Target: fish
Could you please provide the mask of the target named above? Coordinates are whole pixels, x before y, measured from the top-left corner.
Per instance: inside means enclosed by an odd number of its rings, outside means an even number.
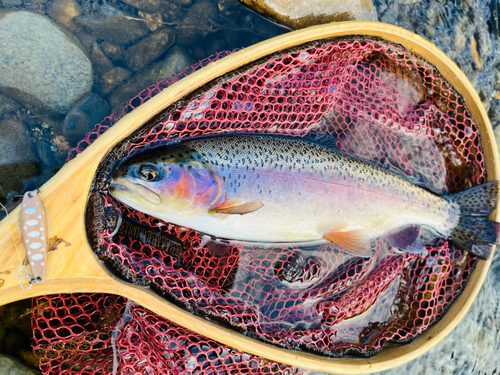
[[[169,223],[192,229],[215,238],[254,243],[310,243],[326,241],[355,256],[369,257],[373,255],[371,240],[382,238],[395,248],[412,253],[421,253],[424,249],[424,239],[439,237],[451,240],[457,246],[481,258],[488,259],[492,245],[499,243],[500,224],[486,218],[497,206],[499,181],[491,181],[454,194],[439,195],[378,167],[322,146],[290,137],[272,137],[257,135],[221,135],[188,140],[173,145],[163,146],[133,155],[120,164],[112,173],[109,189],[110,195],[128,206]]]

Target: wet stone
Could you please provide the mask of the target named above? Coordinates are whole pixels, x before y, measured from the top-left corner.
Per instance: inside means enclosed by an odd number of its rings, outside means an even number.
[[[14,114],[19,108],[19,105],[15,100],[8,96],[0,93],[0,121],[3,120],[6,115]]]
[[[51,18],[56,21],[65,26],[68,30],[73,32],[80,29],[82,27],[75,22],[75,18],[79,16],[81,12],[80,6],[78,4],[75,0],[54,0],[51,4],[48,13]]]
[[[123,2],[136,8],[144,11],[149,13],[153,13],[157,11],[158,11],[160,4],[161,0],[122,0]]]
[[[192,65],[194,61],[191,55],[184,49],[175,45],[167,54],[164,60],[155,63],[148,68],[138,73],[112,93],[109,99],[112,108],[115,108],[121,104],[126,102],[132,98],[142,90],[169,76],[180,72],[186,67]]]
[[[354,0],[350,1],[340,0],[240,0],[244,5],[266,17],[270,18],[283,25],[285,25],[293,29],[299,29],[315,25],[333,22],[348,21],[378,21],[377,12],[371,0]]]
[[[14,95],[22,101],[41,105],[60,113],[65,113],[70,109],[74,102],[91,90],[93,77],[92,65],[81,49],[73,41],[72,36],[50,22],[48,18],[30,12],[21,11],[0,14],[0,32],[2,42],[0,46],[0,85],[4,90],[9,90],[9,95]]]
[[[64,120],[63,127],[63,134],[71,146],[74,145],[84,137],[94,126],[108,115],[110,114],[110,108],[108,103],[103,98],[96,94],[93,93],[88,96],[76,104],[70,111]]]
[[[145,20],[146,20],[146,25],[150,31],[154,31],[158,29],[158,28],[162,26],[163,22],[162,16],[160,12],[155,13],[151,14],[140,11],[138,13],[141,18]]]
[[[197,44],[200,39],[208,32],[213,32],[205,20],[209,20],[212,22],[218,22],[218,10],[214,2],[210,0],[200,0],[190,7],[184,18],[177,27],[178,33],[177,37],[178,43],[190,48],[193,44]]]
[[[95,36],[102,39],[120,44],[127,44],[139,39],[147,34],[148,30],[143,21],[129,18],[133,17],[110,5],[106,4],[99,7],[97,12],[78,17],[78,22],[83,26],[93,32]]]
[[[193,2],[193,0],[174,0],[172,1],[182,6],[188,6],[192,4]]]
[[[124,68],[118,67],[114,67],[102,75],[100,85],[102,95],[106,95],[113,91],[117,86],[124,82],[131,77],[132,73],[128,70]]]
[[[123,49],[118,45],[107,41],[103,41],[100,46],[102,51],[111,59],[114,60],[118,60],[122,57],[123,53]]]
[[[164,22],[178,22],[184,15],[186,11],[183,7],[176,3],[167,0],[163,0],[161,4],[160,11]]]
[[[7,375],[38,375],[40,371],[37,371],[28,367],[24,364],[18,360],[14,358],[4,354],[0,354],[0,373]]]
[[[40,169],[38,160],[33,150],[33,146],[21,121],[11,117],[7,117],[0,121],[0,148],[2,151],[0,154],[0,184],[1,188],[0,193],[0,201],[5,202],[5,196],[9,191],[23,192],[23,180],[36,176]]]
[[[113,67],[113,65],[111,61],[102,51],[97,42],[93,42],[90,52],[90,57],[94,65],[97,65],[99,68],[104,69],[109,69]]]
[[[0,0],[0,3],[6,8],[12,8],[22,6],[23,2],[23,0]]]
[[[173,29],[169,28],[164,28],[153,33],[136,44],[126,49],[125,56],[125,61],[127,66],[134,71],[141,70],[155,60],[164,53],[175,43],[175,33]]]

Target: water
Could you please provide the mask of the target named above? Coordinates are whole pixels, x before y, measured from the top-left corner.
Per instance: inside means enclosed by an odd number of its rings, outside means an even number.
[[[244,47],[287,31],[254,14],[234,1],[219,0],[218,2],[184,1],[161,11],[162,25],[157,22],[156,10],[144,5],[148,13],[116,0],[104,3],[87,1],[78,2],[79,14],[87,28],[83,28],[60,14],[74,14],[72,2],[59,1],[56,6],[44,1],[2,0],[1,9],[27,9],[63,22],[68,30],[72,31],[88,57],[93,68],[91,90],[84,93],[86,100],[68,115],[57,110],[44,108],[22,95],[10,93],[0,96],[1,145],[0,152],[0,202],[12,211],[18,200],[18,194],[42,185],[62,166],[69,152],[93,125],[149,84],[217,51]],[[437,1],[403,4],[393,1],[375,1],[380,21],[396,24],[427,37],[448,54],[466,72],[489,111],[494,125],[498,122],[498,101],[495,97],[498,36],[498,20],[495,16],[496,2],[451,2]],[[491,289],[483,288],[479,301],[454,334],[454,342],[463,342],[459,363],[455,357],[444,363],[425,358],[450,358],[449,345],[452,335],[427,356],[410,364],[407,369],[419,368],[430,371],[429,363],[451,372],[456,368],[465,373],[475,370],[492,371],[496,365],[491,358],[498,347],[498,336],[481,334],[485,329],[498,333],[499,313],[493,286],[499,272],[495,267],[484,284]],[[135,43],[108,26],[104,27],[94,15],[102,13],[104,17],[117,13],[118,30],[127,29],[129,35],[140,35],[137,39],[163,31],[163,39],[177,40],[168,46],[153,39],[150,43],[153,53],[147,48],[127,48]],[[304,256],[291,251],[291,257],[298,259],[280,275],[283,283],[297,278],[292,265],[304,262]],[[465,327],[472,327],[478,338],[467,342],[457,339]],[[126,26],[122,23],[131,18],[151,18],[148,24],[142,20]],[[393,167],[393,158],[389,158],[379,161]],[[419,180],[429,175],[425,171],[414,177]],[[449,154],[446,160],[454,160],[455,155]],[[144,60],[150,61],[148,66],[142,66]],[[453,367],[466,362],[465,367]],[[177,58],[168,60],[173,55]]]

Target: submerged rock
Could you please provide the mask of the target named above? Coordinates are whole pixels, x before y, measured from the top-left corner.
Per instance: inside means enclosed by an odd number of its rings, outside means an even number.
[[[152,13],[156,12],[159,8],[161,0],[122,0],[123,2],[143,11],[150,13]]]
[[[99,122],[110,113],[110,108],[108,103],[103,98],[96,94],[92,93],[74,106],[65,118],[63,126],[63,134],[71,145],[75,145],[80,140]]]
[[[81,12],[80,6],[78,4],[75,0],[55,0],[51,3],[48,14],[51,18],[57,21],[63,25],[69,30],[73,32],[81,28],[75,21],[75,18],[79,16]]]
[[[102,51],[110,58],[113,60],[118,60],[122,57],[123,53],[123,48],[118,45],[110,42],[104,41],[103,41],[100,46]]]
[[[113,93],[109,98],[112,108],[115,108],[119,105],[131,99],[142,90],[169,76],[180,72],[186,67],[193,65],[194,61],[191,55],[181,47],[175,46],[168,53],[165,59],[156,63],[142,71],[138,73],[115,91]]]
[[[144,36],[148,33],[148,29],[143,21],[135,19],[129,16],[120,10],[109,5],[106,4],[99,7],[97,12],[82,16],[77,19],[80,24],[93,32],[96,37],[112,42],[123,44],[127,44],[136,40]]]
[[[142,69],[158,58],[174,44],[175,40],[175,33],[173,29],[169,28],[165,28],[157,31],[148,36],[136,44],[128,48],[125,53],[125,62],[130,69],[135,71]]]
[[[15,95],[22,101],[45,105],[58,113],[65,113],[70,109],[74,102],[91,90],[93,77],[91,63],[82,50],[72,41],[72,37],[50,22],[48,18],[26,11],[17,12],[0,12],[0,33],[1,37],[0,50],[0,87]]]
[[[23,180],[38,175],[40,168],[38,160],[33,150],[32,143],[27,135],[27,131],[23,125],[22,122],[11,117],[7,117],[2,121],[0,121],[0,150],[3,150],[0,154],[0,200],[5,202],[4,200],[9,192],[14,191],[21,193],[23,190]]]
[[[120,67],[115,67],[102,74],[100,85],[101,92],[103,95],[107,95],[112,91],[119,85],[131,77],[132,73],[128,70]]]
[[[289,27],[293,29],[299,29],[315,25],[333,22],[361,20],[370,21],[377,21],[377,12],[371,0],[354,0],[350,1],[340,0],[240,0],[244,5],[268,18],[270,18],[281,24]]]
[[[209,20],[212,24],[218,21],[218,12],[216,4],[210,0],[199,0],[192,6],[189,9],[182,21],[177,27],[178,33],[177,39],[179,43],[184,45],[188,48],[191,48],[193,44],[197,44],[199,40],[203,38],[207,32],[213,32],[213,30],[209,27],[210,23],[206,21]]]
[[[7,375],[38,375],[39,371],[34,370],[26,366],[18,360],[14,358],[4,354],[0,354],[0,373]]]

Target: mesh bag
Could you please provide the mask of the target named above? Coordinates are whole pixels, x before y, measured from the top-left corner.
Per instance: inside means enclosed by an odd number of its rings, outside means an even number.
[[[371,241],[375,254],[371,259],[356,258],[328,244],[311,249],[289,246],[277,246],[266,249],[242,245],[228,247],[218,256],[196,231],[171,224],[132,209],[113,199],[107,192],[111,172],[121,160],[142,150],[197,137],[224,134],[269,134],[306,139],[376,165],[437,193],[452,193],[487,181],[478,130],[458,93],[443,79],[435,67],[397,45],[373,38],[344,38],[313,42],[297,48],[280,52],[223,76],[165,109],[141,128],[111,149],[98,168],[87,207],[87,233],[93,249],[102,261],[122,279],[147,287],[191,312],[228,326],[251,337],[286,348],[303,350],[335,357],[351,354],[370,357],[385,344],[409,342],[442,317],[450,305],[463,289],[477,259],[441,238],[419,255],[403,253],[380,240]],[[139,105],[159,90],[157,85],[132,100],[120,113],[105,120],[79,147],[80,151],[125,112]],[[144,321],[155,315],[143,309],[145,315],[136,319]],[[43,330],[35,339],[36,346],[43,339]]]
[[[138,305],[120,296],[97,294],[72,294],[41,297],[34,299],[32,321],[35,342],[33,348],[40,361],[40,369],[47,374],[107,374],[111,373],[128,374],[237,374],[243,373],[274,374],[302,374],[303,372],[294,367],[278,364],[260,357],[243,353],[201,336],[159,317]]]

